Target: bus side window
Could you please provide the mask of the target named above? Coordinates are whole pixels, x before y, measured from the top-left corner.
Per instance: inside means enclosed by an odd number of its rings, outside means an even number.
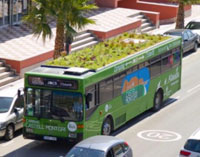
[[[180,65],[181,57],[181,49],[182,48],[178,47],[174,49],[173,48],[172,54],[173,52],[173,67],[175,67],[179,65]]]
[[[112,99],[113,97],[113,82],[112,78],[110,78],[105,80],[104,80],[99,83],[99,94],[100,98],[99,101],[100,99],[100,104],[102,104]]]
[[[162,62],[161,67],[161,71],[164,72],[170,69],[171,67],[171,63],[170,63],[172,55],[171,56],[171,51],[170,51],[166,52],[166,53],[162,55]]]
[[[114,77],[113,79],[114,83],[114,97],[116,97],[120,95],[121,94],[122,86],[122,82],[124,78],[126,75],[124,72],[115,76]]]
[[[151,78],[157,77],[156,76],[160,75],[161,71],[161,60],[160,56],[156,56],[158,57],[154,57],[154,58],[150,60],[151,66],[150,64]]]

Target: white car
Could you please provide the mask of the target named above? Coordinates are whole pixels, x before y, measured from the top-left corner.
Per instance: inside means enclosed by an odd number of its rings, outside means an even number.
[[[24,102],[23,85],[24,84],[20,84],[16,85],[12,85],[6,86],[4,88],[0,88],[0,138],[4,136],[6,140],[11,140],[14,136],[14,132],[20,129],[22,129],[23,125],[22,118],[23,118]]]
[[[179,156],[180,157],[200,157],[200,128],[194,132],[187,140],[184,146],[181,150]]]
[[[198,42],[200,45],[200,20],[193,20],[189,22],[185,27],[185,29],[190,29],[192,32],[197,34],[198,36]]]

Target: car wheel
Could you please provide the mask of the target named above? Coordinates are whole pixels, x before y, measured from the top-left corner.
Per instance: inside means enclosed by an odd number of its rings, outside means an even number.
[[[103,123],[102,128],[102,135],[110,135],[112,131],[112,122],[110,118],[106,118]]]
[[[14,129],[12,125],[8,125],[6,129],[5,139],[8,140],[9,140],[13,139],[14,135]]]
[[[198,44],[195,42],[193,50],[193,52],[196,52],[198,48]]]
[[[159,91],[155,93],[154,100],[154,105],[152,109],[154,111],[156,111],[160,110],[163,100],[163,96],[161,92],[162,91]]]

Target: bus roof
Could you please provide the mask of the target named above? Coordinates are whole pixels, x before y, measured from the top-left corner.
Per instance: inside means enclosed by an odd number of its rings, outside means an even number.
[[[167,51],[176,47],[181,46],[181,37],[173,36],[166,40],[156,44],[143,50],[133,54],[127,56],[119,60],[113,62],[109,64],[95,70],[94,69],[90,69],[77,67],[71,67],[51,66],[44,65],[42,66],[25,73],[25,75],[33,75],[42,76],[46,77],[46,76],[63,78],[64,79],[68,78],[69,79],[75,79],[80,80],[88,78],[95,75],[100,77],[100,73],[104,72],[104,75],[100,78],[104,77],[105,78],[110,76],[116,73],[118,73],[129,68],[130,67],[136,65],[154,57]]]
[[[87,76],[96,72],[95,70],[85,68],[73,67],[67,67],[55,66],[51,66],[41,65],[41,66],[32,70],[26,73],[29,74],[46,74],[54,76],[56,75],[57,76],[65,76],[69,77],[71,76],[73,78],[84,78],[84,76]]]

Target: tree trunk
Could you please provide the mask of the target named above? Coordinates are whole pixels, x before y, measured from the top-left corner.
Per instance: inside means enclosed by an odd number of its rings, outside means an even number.
[[[184,2],[179,1],[179,5],[177,17],[176,22],[176,29],[183,29],[184,27]]]
[[[59,23],[57,20],[56,33],[55,44],[54,49],[54,53],[53,58],[55,59],[61,56],[61,52],[64,51],[64,25],[63,23]]]

